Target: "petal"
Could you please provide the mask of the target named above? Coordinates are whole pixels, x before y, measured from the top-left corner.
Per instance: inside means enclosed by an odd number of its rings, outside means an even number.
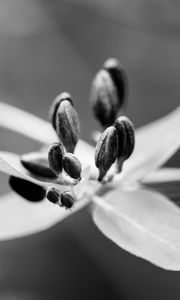
[[[0,102],[0,126],[16,132],[26,136],[43,144],[50,144],[57,141],[57,136],[50,123],[41,119],[40,118],[13,106]],[[94,161],[94,147],[84,141],[80,140],[77,145],[75,153],[80,159],[82,164],[85,166],[91,165],[94,171],[96,172]]]
[[[148,176],[145,176],[142,182],[147,183],[158,183],[175,182],[173,181],[177,182],[180,181],[180,169],[178,168],[162,168],[150,173],[146,175]]]
[[[119,246],[135,255],[145,259],[154,264],[165,269],[172,270],[180,270],[180,210],[163,195],[152,190],[140,189],[139,190],[123,191],[119,189],[108,193],[103,199],[99,197],[94,197],[93,219],[97,226],[105,235]]]
[[[83,207],[89,202],[85,197],[83,200],[77,202],[71,210],[67,210],[51,203],[46,200],[41,201],[43,202],[33,203],[25,200],[19,196],[13,193],[10,193],[1,197],[0,198],[0,240],[5,240],[17,238],[36,233],[43,231],[49,228],[65,218],[71,215]]]
[[[168,115],[163,118],[156,121],[141,128],[136,131],[136,142],[135,149],[132,155],[125,163],[123,169],[125,179],[126,177],[129,180],[141,180],[148,173],[159,167],[165,163],[178,149],[180,145],[180,137],[179,133],[180,123],[180,106],[177,109]]]

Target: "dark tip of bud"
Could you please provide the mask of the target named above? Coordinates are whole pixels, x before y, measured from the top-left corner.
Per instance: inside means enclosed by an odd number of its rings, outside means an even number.
[[[65,92],[64,92],[60,94],[53,100],[52,105],[51,104],[49,115],[50,121],[54,129],[56,130],[56,117],[57,111],[61,102],[65,100],[68,100],[71,104],[73,107],[73,101],[69,93]]]
[[[53,144],[52,144],[49,149],[48,156],[49,165],[53,172],[57,174],[57,175],[61,173],[63,168],[63,161],[64,151],[62,143],[58,142]]]
[[[70,153],[66,153],[64,156],[63,161],[63,167],[66,173],[71,177],[75,179],[80,179],[81,175],[82,167],[81,169],[81,164],[77,157],[74,155]]]
[[[114,126],[110,126],[103,132],[98,142],[97,143],[95,151],[95,163],[97,167],[99,170],[99,176],[98,180],[101,181],[117,158],[118,146],[118,142],[116,129]]]
[[[66,100],[64,100],[60,105],[57,111],[56,118],[56,131],[59,138],[65,147],[67,151],[73,153],[76,145],[79,139],[80,133],[80,128],[78,116],[76,111],[70,102]]]
[[[38,152],[30,152],[32,153],[25,154],[21,156],[20,160],[22,164],[27,170],[36,175],[47,178],[56,178],[56,174],[50,169],[48,159],[46,154]]]
[[[90,99],[94,113],[96,117],[104,127],[108,127],[108,126],[112,125],[115,120],[118,110],[123,108],[124,106],[127,87],[127,77],[124,69],[122,65],[115,59],[108,59],[104,64],[103,69],[98,72],[93,80],[91,89],[90,94]]]
[[[29,201],[34,202],[38,202],[44,199],[46,191],[45,188],[29,181],[12,176],[10,176],[9,180],[9,184],[12,189],[13,190],[22,197]]]
[[[118,139],[118,159],[121,164],[122,164],[123,161],[129,158],[132,153],[134,149],[135,143],[135,133],[134,135],[135,130],[133,125],[131,121],[126,117],[125,116],[121,116],[115,121],[114,126],[116,127]]]
[[[59,205],[62,207],[64,207],[68,209],[72,208],[73,204],[74,206],[75,199],[74,195],[70,192],[69,191],[65,191],[61,193],[60,196]]]
[[[51,202],[55,204],[59,202],[60,196],[60,192],[57,188],[53,186],[49,186],[47,189],[46,194],[46,198]]]

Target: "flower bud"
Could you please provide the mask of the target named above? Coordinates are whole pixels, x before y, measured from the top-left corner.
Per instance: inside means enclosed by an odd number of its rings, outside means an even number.
[[[49,115],[50,121],[54,129],[56,130],[56,117],[57,111],[61,102],[65,100],[68,100],[73,106],[73,101],[69,93],[65,92],[64,92],[60,94],[53,100],[52,105],[51,104]]]
[[[9,180],[9,184],[12,189],[18,194],[22,197],[29,201],[34,202],[38,202],[44,199],[46,191],[45,188],[39,185],[23,179],[12,176],[10,176]]]
[[[69,100],[65,100],[61,102],[57,111],[56,118],[56,131],[59,138],[65,147],[67,151],[73,153],[76,145],[78,141],[80,134],[80,129],[78,116],[76,112],[76,111],[72,105]]]
[[[95,163],[97,167],[99,170],[99,176],[98,180],[101,181],[117,158],[118,146],[118,142],[116,129],[114,126],[110,126],[103,132],[98,142],[97,143],[95,151]]]
[[[81,175],[82,167],[81,169],[81,164],[77,157],[74,155],[70,153],[66,153],[64,156],[63,161],[63,167],[66,173],[71,177],[75,179],[80,179]]]
[[[49,186],[46,191],[46,198],[51,202],[55,204],[59,202],[60,196],[60,192],[57,188],[53,186]]]
[[[68,209],[69,209],[74,205],[75,199],[74,195],[69,191],[62,191],[60,195],[59,206],[64,207]]]
[[[52,144],[49,149],[48,156],[49,165],[50,167],[53,171],[57,175],[61,173],[63,168],[63,161],[64,151],[62,143],[58,142],[53,144]]]
[[[121,170],[122,164],[124,161],[125,160],[129,158],[132,153],[134,149],[135,141],[135,137],[134,133],[135,131],[134,127],[132,123],[127,117],[123,116],[121,116],[115,121],[114,126],[116,127],[118,139],[118,155],[117,160],[119,165],[118,169]]]
[[[50,169],[48,159],[46,154],[39,152],[30,152],[32,153],[25,154],[21,156],[20,160],[22,164],[27,170],[36,175],[48,178],[56,178],[56,174]]]
[[[96,117],[102,125],[102,126],[107,127],[113,124],[115,120],[118,110],[124,106],[127,83],[127,78],[124,69],[119,62],[115,59],[108,59],[104,64],[104,69],[100,70],[96,75],[92,83],[90,94],[90,99],[94,113]]]

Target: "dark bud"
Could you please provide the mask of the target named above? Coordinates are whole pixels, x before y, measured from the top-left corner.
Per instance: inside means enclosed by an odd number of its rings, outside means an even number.
[[[82,167],[81,169],[81,164],[77,157],[74,155],[70,153],[66,153],[64,156],[63,161],[63,167],[66,173],[71,177],[75,179],[80,179],[81,175]]]
[[[46,192],[45,188],[29,181],[12,176],[10,176],[9,180],[9,184],[12,189],[13,190],[22,197],[29,201],[34,202],[38,202],[44,199],[45,197]]]
[[[46,198],[51,202],[55,204],[57,204],[59,202],[60,196],[60,192],[57,188],[53,186],[49,186],[47,189],[46,194]]]
[[[57,111],[61,102],[65,100],[71,101],[70,102],[73,106],[73,102],[71,97],[69,93],[65,92],[64,92],[60,94],[59,94],[52,103],[52,106],[51,104],[49,115],[50,121],[54,129],[56,130],[56,117]]]
[[[114,126],[110,126],[103,132],[98,142],[97,143],[95,151],[95,163],[97,167],[99,170],[99,176],[98,180],[101,181],[117,158],[118,148],[118,142],[116,129]]]
[[[100,70],[96,75],[92,83],[90,94],[90,99],[94,113],[96,117],[104,128],[112,125],[117,115],[119,109],[121,109],[124,107],[126,90],[127,88],[127,78],[124,69],[119,62],[115,59],[108,59],[104,64],[104,69]]]
[[[56,131],[59,138],[65,147],[67,151],[73,153],[76,145],[79,139],[80,133],[80,128],[78,116],[75,110],[70,101],[66,100],[65,100],[61,102],[57,111],[56,118]]]
[[[33,152],[31,153],[30,153],[22,155],[20,160],[23,166],[29,171],[34,174],[42,177],[51,178],[56,178],[56,174],[50,169],[48,159],[46,154],[38,152]]]
[[[60,175],[58,174],[62,173],[63,165],[63,161],[64,151],[62,143],[58,142],[53,144],[52,144],[49,149],[48,153],[48,157],[49,165],[53,172],[57,175]]]
[[[121,170],[122,164],[125,160],[129,158],[132,153],[134,149],[135,143],[135,131],[134,127],[132,123],[127,117],[123,116],[121,116],[115,121],[114,126],[116,127],[118,138],[118,158],[117,160],[119,172]]]
[[[59,205],[62,207],[64,207],[68,209],[72,208],[73,204],[74,206],[75,199],[74,195],[69,191],[65,191],[61,193],[60,196]]]

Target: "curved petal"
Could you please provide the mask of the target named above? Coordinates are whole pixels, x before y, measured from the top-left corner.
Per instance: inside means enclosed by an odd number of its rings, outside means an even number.
[[[168,115],[163,118],[156,121],[141,128],[136,131],[136,141],[134,153],[132,155],[125,163],[123,169],[125,179],[126,177],[129,180],[140,180],[148,173],[156,169],[162,165],[177,151],[180,146],[180,137],[179,133],[180,123],[180,107],[179,107]]]
[[[41,201],[43,202],[32,203],[25,200],[14,193],[10,193],[1,197],[0,198],[0,240],[7,240],[17,238],[36,233],[43,231],[51,227],[77,211],[83,207],[88,204],[88,200],[84,198],[83,200],[77,202],[71,210],[66,210],[53,204],[46,200]]]
[[[174,270],[180,270],[180,210],[163,195],[152,190],[141,189],[137,190],[125,191],[119,190],[111,191],[103,199],[99,197],[94,197],[93,219],[97,226],[105,235],[119,246],[133,254],[145,259],[154,264],[165,269]]]

